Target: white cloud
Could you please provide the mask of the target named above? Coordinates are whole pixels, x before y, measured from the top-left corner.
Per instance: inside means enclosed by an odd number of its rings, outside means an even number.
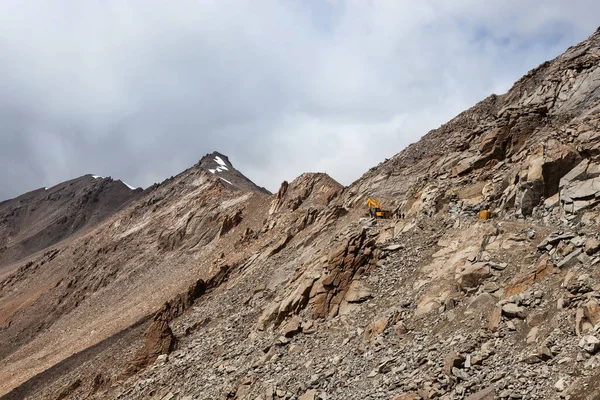
[[[214,149],[228,154],[235,165],[261,185],[275,191],[282,180],[290,180],[304,171],[324,170],[347,185],[365,171],[492,92],[502,92],[527,71],[589,36],[596,28],[600,4],[590,0],[571,1],[553,0],[485,2],[477,0],[436,1],[399,1],[309,0],[302,2],[280,0],[182,1],[171,4],[156,0],[89,2],[8,0],[0,4],[0,123],[0,160],[11,167],[0,172],[0,198],[91,172],[117,177],[136,185],[147,185],[177,173]],[[15,134],[26,139],[16,141]]]

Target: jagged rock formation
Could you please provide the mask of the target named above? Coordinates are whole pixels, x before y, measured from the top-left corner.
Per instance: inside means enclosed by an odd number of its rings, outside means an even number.
[[[181,294],[170,301],[166,302],[161,310],[155,314],[152,321],[146,331],[144,344],[135,354],[127,366],[122,377],[127,377],[147,367],[157,360],[160,355],[167,355],[176,348],[177,340],[172,331],[169,325],[174,319],[180,316],[188,309],[189,309],[200,296],[205,293],[207,285],[203,280],[199,280],[188,288],[187,292]]]
[[[529,72],[504,95],[492,95],[344,188],[324,174],[305,174],[270,195],[245,179],[224,156],[214,152],[188,171],[145,191],[144,196],[88,233],[23,261],[20,269],[0,283],[0,308],[20,310],[2,327],[0,389],[6,398],[139,399],[471,399],[597,399],[600,358],[600,247],[597,186],[600,136],[600,31],[561,56]],[[379,221],[363,217],[366,198],[372,196],[404,218]],[[494,210],[494,218],[482,221],[476,217],[480,210]],[[26,295],[35,289],[41,294],[32,300]]]
[[[324,173],[304,173],[293,181],[291,185],[286,181],[283,182],[276,196],[271,203],[269,214],[290,210],[295,211],[306,201],[317,205],[326,206],[341,193],[343,186]]]

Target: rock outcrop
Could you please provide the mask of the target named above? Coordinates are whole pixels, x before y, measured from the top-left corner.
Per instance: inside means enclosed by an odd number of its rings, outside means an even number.
[[[590,161],[589,159],[585,159],[560,179],[560,202],[563,209],[568,213],[577,213],[583,210],[589,209],[600,203],[600,165]]]

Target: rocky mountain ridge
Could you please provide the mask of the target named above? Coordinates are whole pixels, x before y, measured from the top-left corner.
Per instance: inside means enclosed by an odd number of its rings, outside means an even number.
[[[344,188],[325,174],[304,174],[271,195],[232,172],[234,166],[221,154],[213,153],[185,172],[145,191],[142,196],[86,234],[59,243],[0,282],[0,306],[14,311],[2,328],[0,390],[6,399],[269,399],[379,399],[402,400],[437,399],[597,399],[600,358],[600,221],[598,217],[600,162],[600,30],[585,41],[525,75],[506,94],[490,96]],[[373,197],[404,218],[379,221],[364,217],[366,197]],[[476,217],[481,210],[493,211],[494,218],[483,220]]]
[[[14,199],[3,201],[0,205],[0,266],[5,266],[55,244],[82,230],[91,229],[138,197],[141,191],[134,191],[120,181],[115,181],[110,178],[103,178],[86,175],[49,188],[41,188],[22,195]]]

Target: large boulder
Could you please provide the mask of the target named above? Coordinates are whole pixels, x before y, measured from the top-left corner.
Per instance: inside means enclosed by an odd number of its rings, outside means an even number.
[[[593,163],[586,159],[581,162],[560,180],[560,203],[564,210],[569,213],[576,213],[583,210],[591,208],[600,203],[600,164]]]
[[[486,263],[481,262],[473,264],[467,263],[463,268],[463,270],[458,273],[456,277],[458,285],[461,290],[466,291],[479,287],[484,281],[492,276],[491,270],[490,266]]]
[[[539,205],[542,199],[551,197],[559,192],[559,180],[578,162],[579,158],[578,154],[569,146],[567,146],[555,140],[551,139],[543,146],[538,147],[536,151],[527,158],[526,163],[527,168],[519,175],[520,180],[515,198],[516,206],[523,215],[531,215],[535,207]]]

